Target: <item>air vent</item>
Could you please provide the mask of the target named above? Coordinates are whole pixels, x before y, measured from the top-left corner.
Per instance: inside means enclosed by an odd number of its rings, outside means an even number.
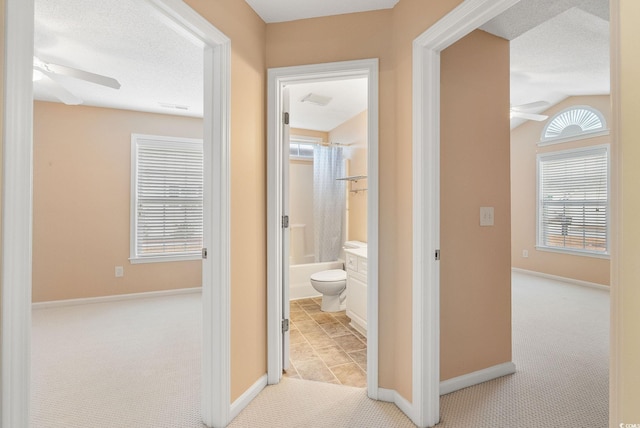
[[[179,105],[175,104],[167,103],[160,102],[159,105],[164,108],[187,111],[189,110],[189,106]]]
[[[331,101],[333,97],[324,96],[312,93],[309,93],[309,94],[302,98],[300,102],[314,104],[320,106],[324,106],[328,105]]]

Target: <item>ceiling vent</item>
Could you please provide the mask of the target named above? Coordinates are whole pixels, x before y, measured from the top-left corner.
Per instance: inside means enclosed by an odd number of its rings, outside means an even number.
[[[189,110],[189,106],[181,105],[174,104],[170,103],[159,102],[159,105],[164,108],[180,110],[187,111]]]
[[[332,98],[333,97],[329,97],[316,94],[312,93],[309,93],[309,94],[302,98],[300,102],[314,104],[320,106],[325,106],[331,102]]]

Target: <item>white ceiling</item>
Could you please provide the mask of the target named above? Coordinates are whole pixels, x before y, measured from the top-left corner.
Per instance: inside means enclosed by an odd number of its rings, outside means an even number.
[[[609,28],[609,0],[524,0],[480,28],[511,41],[510,45],[511,59],[511,105],[519,105],[543,100],[553,105],[570,96],[609,94],[610,89]],[[525,121],[520,119],[511,119],[512,129]],[[530,112],[541,112],[549,107],[544,107]]]
[[[289,86],[290,96],[290,125],[295,128],[308,129],[327,132],[367,109],[367,78],[359,79],[339,80],[313,83],[295,84]],[[330,97],[331,101],[324,107],[300,101],[310,93]]]
[[[35,52],[43,60],[117,78],[123,86],[116,90],[69,78],[65,80],[65,87],[84,100],[84,104],[108,107],[202,117],[202,50],[156,19],[156,11],[143,0],[36,0]],[[511,81],[511,103],[515,105],[544,100],[554,104],[571,95],[609,94],[609,57],[608,0],[524,0],[481,28],[511,41],[512,74]],[[357,90],[358,85],[335,82],[331,84],[292,85],[292,126],[327,131],[362,111],[366,105],[366,89]],[[267,23],[393,7],[399,0],[245,0]],[[312,105],[296,105],[298,99],[311,92],[334,97],[333,101],[323,109]],[[35,99],[55,101],[46,91],[47,85],[42,81],[34,83]],[[162,107],[160,103],[188,107],[187,111]],[[512,120],[512,127],[520,123]]]
[[[266,23],[272,23],[327,16],[367,11],[393,8],[400,0],[289,0],[245,0]]]
[[[72,78],[62,78],[65,88],[83,100],[85,105],[99,106],[201,117],[203,108],[203,53],[201,49],[166,26],[157,17],[157,13],[146,1],[100,0],[35,0],[35,54],[42,60],[116,78],[122,85],[119,90],[104,87]],[[39,100],[58,101],[46,90],[52,82],[43,80],[34,82],[34,97]],[[162,107],[160,103],[189,107],[187,111]]]

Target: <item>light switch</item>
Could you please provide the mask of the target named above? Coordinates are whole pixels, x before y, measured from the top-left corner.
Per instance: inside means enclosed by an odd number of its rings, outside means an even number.
[[[480,226],[493,226],[494,224],[494,207],[480,207]]]

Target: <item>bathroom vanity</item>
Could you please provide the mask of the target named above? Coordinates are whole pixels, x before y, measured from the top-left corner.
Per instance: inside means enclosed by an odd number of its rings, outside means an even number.
[[[364,335],[366,335],[367,327],[367,248],[365,247],[353,249],[345,249],[345,266],[347,274],[347,285],[346,314],[351,320],[351,326]]]

